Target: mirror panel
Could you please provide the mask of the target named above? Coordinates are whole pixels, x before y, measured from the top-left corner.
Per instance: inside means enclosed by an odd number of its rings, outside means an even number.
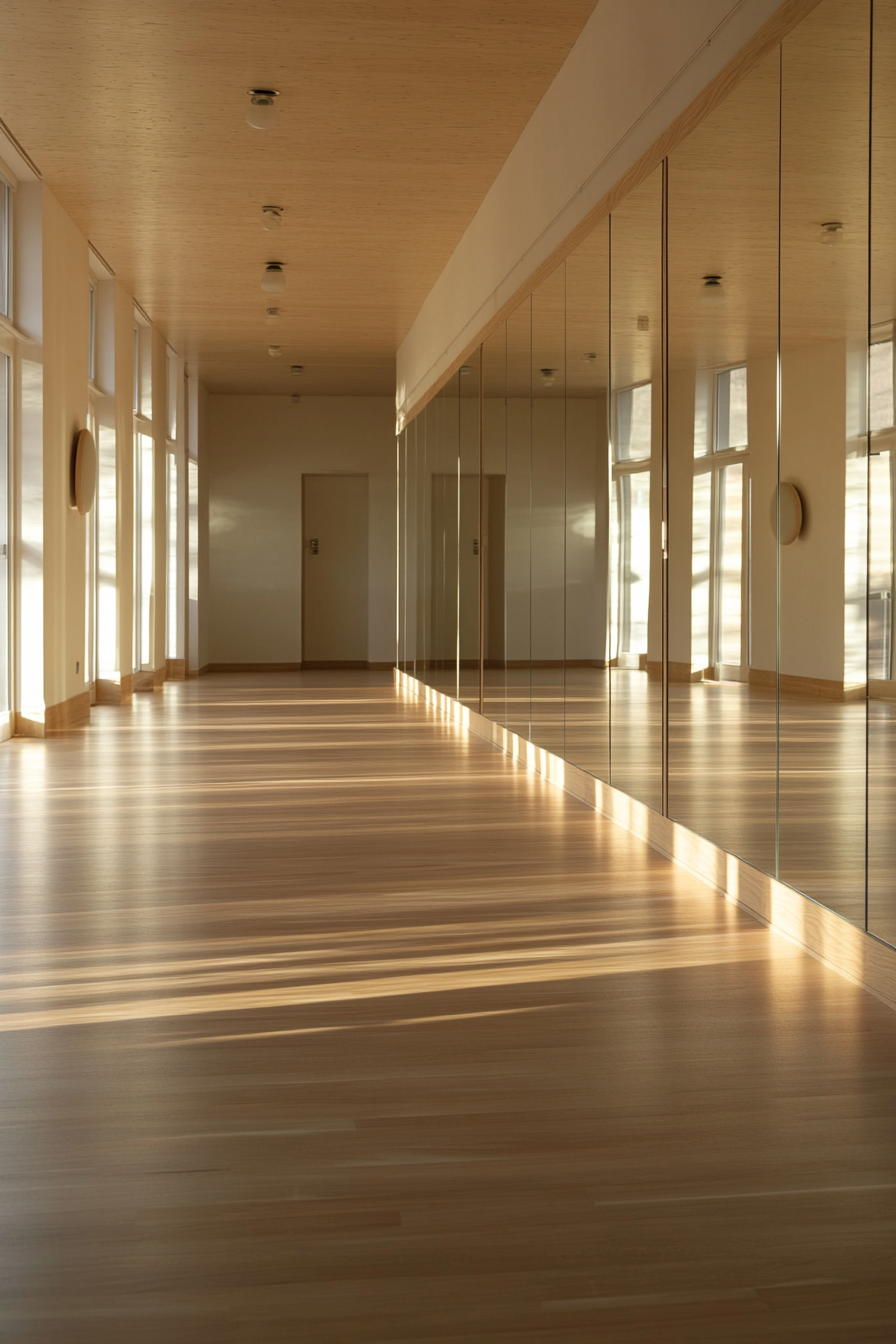
[[[824,0],[783,43],[781,119],[781,275],[780,298],[781,421],[778,503],[765,502],[778,536],[779,594],[779,877],[861,925],[865,918],[865,833],[867,494],[868,137],[870,54],[870,6],[867,0]],[[797,535],[786,514],[797,492],[803,518]]]
[[[558,267],[532,294],[531,500],[531,740],[558,755],[564,755],[565,584],[564,580],[566,415],[565,292],[565,265]]]
[[[609,504],[610,482],[607,427],[609,372],[609,218],[603,220],[566,262],[566,489],[565,512],[565,759],[608,782],[609,778],[609,674],[607,664],[609,565]]]
[[[483,628],[485,644],[483,652],[483,711],[487,717],[506,726],[508,722],[508,690],[506,656],[507,641],[505,595],[507,559],[506,554],[507,529],[506,521],[508,452],[507,342],[507,324],[503,323],[482,345],[483,425],[484,446],[483,469],[483,498],[484,544],[482,552],[485,569],[483,588],[485,601]]]
[[[481,490],[480,433],[480,353],[478,349],[461,367],[458,377],[458,460],[459,482],[458,555],[458,699],[477,711],[480,707],[480,583],[486,573],[483,552],[484,519],[480,514],[480,499],[485,500],[485,491]]]
[[[669,466],[668,791],[670,816],[767,872],[775,874],[776,750],[776,554],[767,511],[777,480],[777,297],[779,106],[779,53],[775,50],[670,157],[668,223],[669,289]]]
[[[869,383],[869,444],[868,761],[869,779],[868,928],[889,943],[896,943],[896,660],[894,653],[894,537],[896,510],[896,431],[894,418],[894,320],[896,316],[896,34],[896,0],[874,0],[871,177],[871,265]]]
[[[658,811],[662,808],[663,722],[662,667],[662,499],[662,375],[661,342],[662,257],[662,172],[658,168],[614,210],[610,223],[610,525],[610,747],[612,784]]]

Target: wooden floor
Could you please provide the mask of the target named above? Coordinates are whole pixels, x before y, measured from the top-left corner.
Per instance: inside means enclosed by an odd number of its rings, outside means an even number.
[[[17,740],[0,748],[0,1230],[0,1340],[24,1344],[414,1344],[690,1344],[694,1341],[892,1341],[896,1336],[896,1017],[880,1003],[760,926],[611,823],[395,691],[387,674],[308,673],[276,677],[214,676],[94,711],[93,727],[44,742]]]

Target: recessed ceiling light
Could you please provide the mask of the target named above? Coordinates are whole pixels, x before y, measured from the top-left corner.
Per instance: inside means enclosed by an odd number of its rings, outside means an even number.
[[[270,345],[268,348],[268,353],[271,358],[279,358],[282,354],[282,349],[280,345]]]
[[[275,307],[269,307],[266,311],[266,325],[275,325],[280,321],[281,313],[279,308]]]
[[[822,224],[819,241],[824,245],[831,246],[835,246],[839,244],[844,230],[843,224],[838,221],[830,221]]]
[[[304,371],[304,366],[300,365],[293,365],[290,369],[291,375],[296,376],[301,375]]]
[[[468,364],[463,364],[465,365],[460,366],[459,371],[460,375],[465,376],[469,375],[472,371],[472,366]]]
[[[266,264],[261,283],[262,290],[266,292],[279,293],[286,292],[286,282],[282,262],[270,262]]]
[[[544,386],[549,387],[553,385],[555,375],[558,370],[551,368],[543,368],[540,370],[542,377]]]
[[[262,207],[262,226],[265,231],[273,231],[277,230],[281,227],[283,214],[283,208],[279,206],[267,205]]]
[[[277,124],[278,117],[275,99],[279,96],[279,91],[271,89],[249,89],[250,105],[246,118],[249,125],[256,129],[265,130],[274,128]]]

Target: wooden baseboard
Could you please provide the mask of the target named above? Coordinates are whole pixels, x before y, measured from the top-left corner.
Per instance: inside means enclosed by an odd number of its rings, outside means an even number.
[[[393,660],[389,662],[368,662],[367,669],[371,671],[392,671],[395,665]]]
[[[843,702],[860,701],[866,699],[866,687],[864,683],[854,685],[835,680],[799,676],[781,673],[780,678],[780,694],[805,698],[822,699]],[[772,690],[776,688],[777,675],[774,671],[750,667],[749,672],[749,685]]]
[[[303,660],[302,670],[368,670],[368,664],[366,660]]]
[[[833,911],[721,849],[716,845],[559,757],[396,669],[396,687],[424,700],[461,726],[470,730],[642,840],[677,865],[692,873],[724,896],[846,978],[865,989],[896,1010],[896,949],[861,929]]]
[[[166,659],[166,679],[170,681],[182,681],[186,679],[186,665],[184,659]]]
[[[44,721],[46,733],[67,731],[85,726],[90,723],[91,693],[89,689],[63,702],[46,707]]]
[[[120,705],[130,703],[134,689],[134,677],[132,673],[125,674],[118,679],[111,678],[97,678],[93,686],[94,703],[106,705]]]
[[[302,670],[304,664],[300,662],[260,663],[212,663],[208,664],[200,670],[200,675],[228,673],[243,673],[294,672]]]

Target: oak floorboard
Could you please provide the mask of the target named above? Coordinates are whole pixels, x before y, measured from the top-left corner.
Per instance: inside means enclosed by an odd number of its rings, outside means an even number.
[[[0,747],[0,1340],[24,1344],[232,1344],[594,1344],[690,1344],[694,1341],[888,1341],[896,1337],[896,1018],[880,1002],[784,941],[630,835],[392,686],[390,673],[309,672],[211,677],[173,684],[126,707],[95,706],[90,729]]]

